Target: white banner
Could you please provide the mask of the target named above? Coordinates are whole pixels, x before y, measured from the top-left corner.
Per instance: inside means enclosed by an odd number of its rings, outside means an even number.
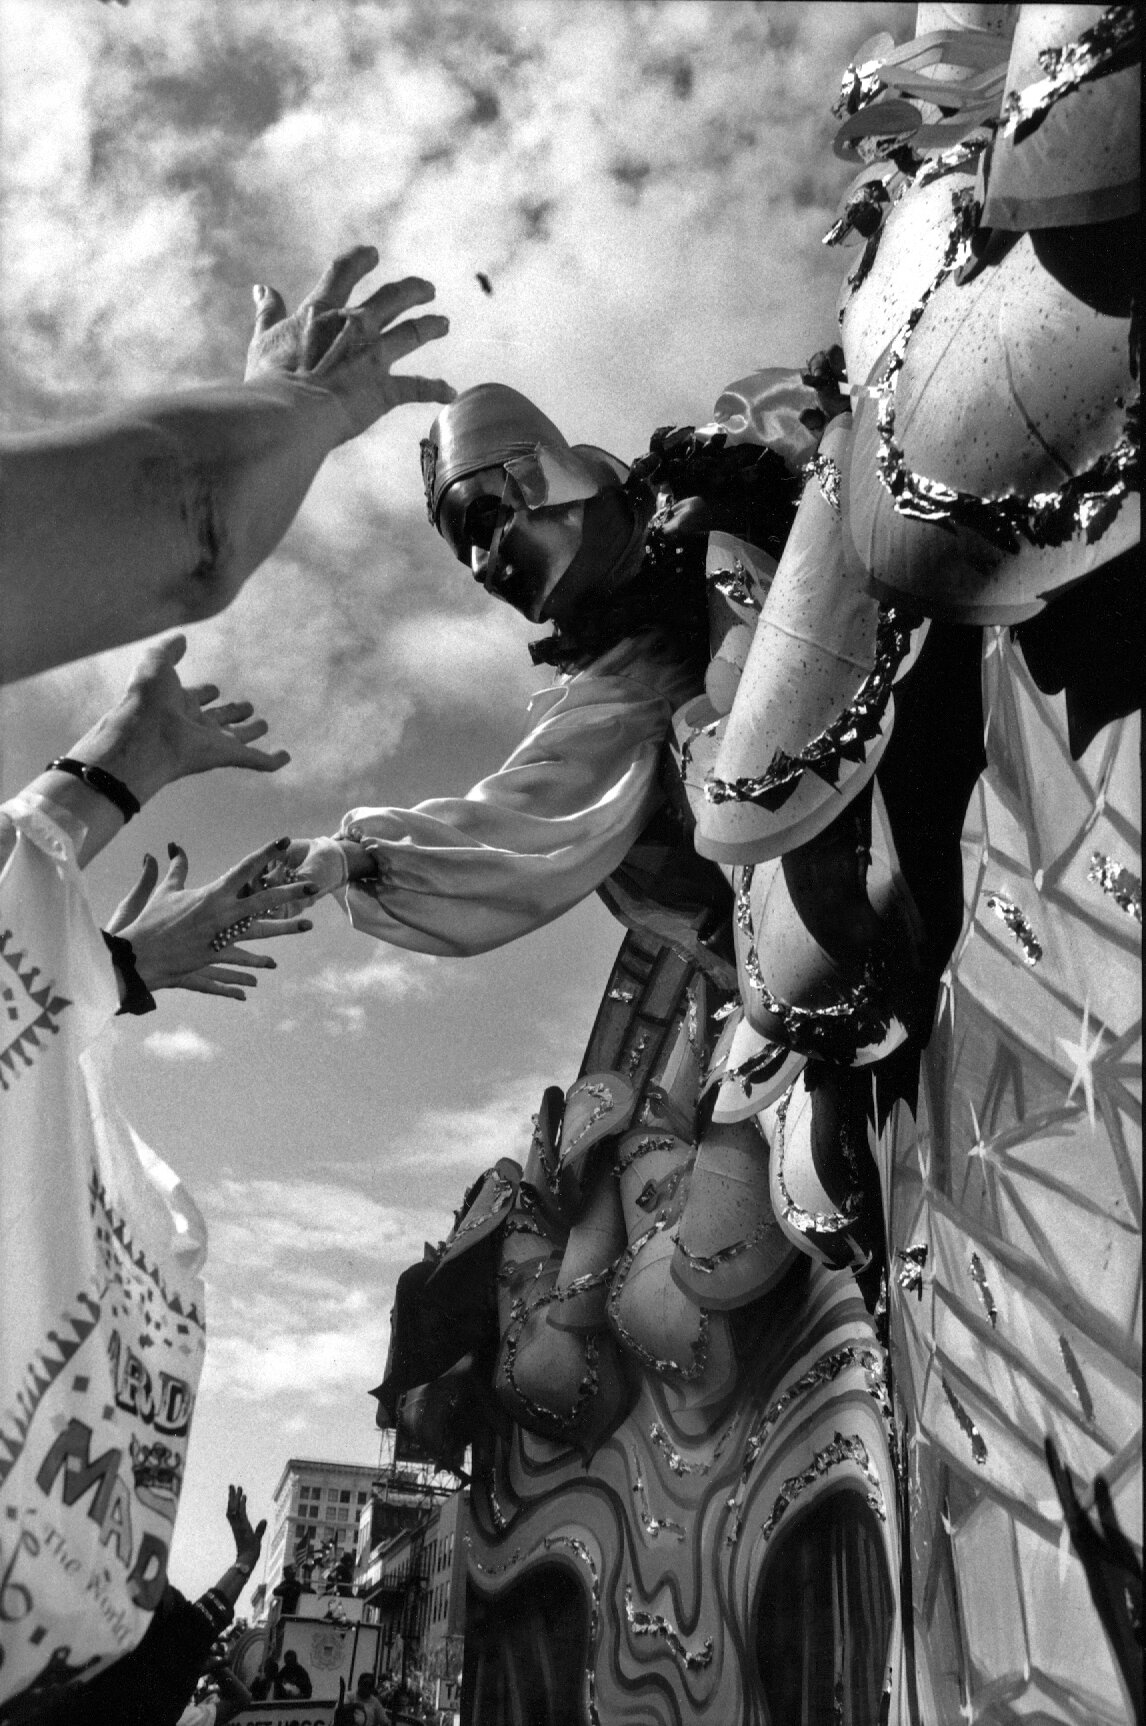
[[[0,876],[0,1646],[0,1701],[26,1687],[96,1669],[139,1642],[163,1589],[204,1345],[202,1265],[206,1242],[203,1221],[183,1186],[117,1112],[103,1068],[109,1051],[92,1046],[118,1006],[114,972],[86,899],[69,836],[34,798],[18,798],[0,813],[0,843],[10,814],[20,831]]]

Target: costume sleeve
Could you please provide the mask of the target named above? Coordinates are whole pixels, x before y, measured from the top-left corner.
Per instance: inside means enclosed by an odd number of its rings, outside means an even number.
[[[471,955],[496,947],[552,920],[593,891],[618,865],[660,801],[657,761],[674,709],[698,689],[696,674],[653,635],[645,635],[619,644],[583,671],[532,699],[529,711],[534,726],[502,767],[462,797],[428,800],[409,810],[356,808],[345,817],[339,834],[362,842],[372,852],[378,878],[352,884],[346,898],[353,925],[395,946],[445,956]]]

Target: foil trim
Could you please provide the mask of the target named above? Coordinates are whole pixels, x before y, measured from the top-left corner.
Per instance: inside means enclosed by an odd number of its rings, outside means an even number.
[[[485,1177],[492,1185],[492,1200],[489,1210],[477,1217],[456,1222],[444,1245],[444,1251],[448,1251],[458,1240],[487,1222],[506,1208],[515,1191],[514,1182],[491,1169]]]
[[[850,62],[842,74],[840,92],[831,109],[832,114],[841,120],[847,119],[878,98],[883,88],[880,73],[883,61],[875,60],[858,64]]]
[[[1030,967],[1037,965],[1043,957],[1043,949],[1022,909],[1018,904],[1001,894],[989,892],[984,900],[986,904],[1011,932],[1022,950],[1024,963]]]
[[[834,1382],[846,1368],[858,1365],[863,1369],[866,1393],[877,1403],[885,1425],[891,1431],[892,1413],[887,1387],[885,1361],[878,1351],[848,1343],[820,1357],[773,1402],[759,1415],[750,1430],[745,1447],[739,1479],[734,1494],[725,1502],[733,1517],[725,1538],[728,1546],[736,1545],[743,1528],[743,1499],[752,1470],[772,1433],[788,1410],[809,1392]]]
[[[617,1152],[615,1159],[616,1172],[621,1173],[635,1161],[644,1156],[656,1152],[669,1151],[678,1145],[678,1140],[670,1135],[648,1135],[643,1136],[625,1150]]]
[[[564,1163],[574,1148],[598,1122],[611,1111],[615,1103],[614,1095],[604,1083],[594,1082],[584,1086],[585,1093],[595,1099],[595,1104],[584,1123],[567,1145],[559,1144],[559,1163]]]
[[[649,1613],[635,1607],[633,1601],[633,1590],[631,1584],[625,1584],[625,1612],[627,1621],[634,1636],[650,1636],[664,1640],[683,1671],[704,1670],[711,1664],[714,1652],[713,1638],[709,1635],[698,1650],[689,1650],[675,1627],[661,1614]]]
[[[515,1301],[505,1332],[502,1365],[506,1381],[531,1422],[547,1437],[558,1431],[563,1439],[571,1439],[583,1413],[600,1389],[598,1366],[598,1343],[594,1333],[587,1333],[584,1340],[585,1352],[585,1368],[571,1409],[567,1414],[546,1407],[527,1396],[518,1386],[514,1374],[517,1347],[527,1318],[532,1312],[542,1310],[559,1298],[554,1289],[530,1306],[524,1298]]]
[[[1142,886],[1140,878],[1125,867],[1101,852],[1096,851],[1091,854],[1087,880],[1099,887],[1102,893],[1112,898],[1119,909],[1138,923],[1142,923]]]
[[[866,746],[879,735],[897,672],[909,648],[912,631],[920,620],[909,608],[900,604],[879,607],[873,668],[865,677],[850,705],[793,757],[778,749],[764,774],[727,780],[712,776],[703,782],[705,800],[715,804],[732,801],[753,803],[774,811],[783,806],[808,770],[835,788],[843,761],[859,764],[865,760]]]
[[[499,1534],[503,1534],[508,1530],[509,1522],[502,1508],[497,1494],[495,1469],[492,1464],[484,1471],[483,1478],[488,1508],[495,1529]]]
[[[841,245],[854,230],[869,240],[878,230],[883,220],[884,207],[890,202],[886,187],[881,180],[870,180],[863,183],[847,201],[841,214],[821,239],[822,246]]]
[[[1066,1372],[1079,1403],[1084,1419],[1089,1426],[1093,1426],[1095,1419],[1095,1411],[1092,1397],[1082,1372],[1081,1366],[1069,1341],[1065,1335],[1060,1334],[1058,1338],[1060,1352]]]
[[[978,1289],[988,1319],[993,1330],[997,1328],[998,1313],[982,1262],[978,1254],[973,1252],[970,1261],[970,1276]]]
[[[670,1519],[661,1519],[652,1516],[647,1490],[640,1468],[638,1454],[635,1448],[632,1453],[633,1459],[634,1477],[632,1490],[635,1496],[644,1501],[644,1512],[639,1514],[642,1527],[651,1538],[657,1538],[661,1532],[674,1533],[679,1541],[683,1542],[686,1537],[686,1531],[682,1525]]]
[[[689,1367],[668,1358],[657,1357],[634,1338],[619,1318],[618,1307],[626,1279],[639,1252],[650,1239],[675,1223],[675,1217],[667,1215],[659,1218],[630,1245],[622,1256],[607,1302],[608,1318],[620,1341],[647,1369],[661,1376],[672,1375],[688,1383],[702,1376],[708,1361],[709,1312],[698,1306],[699,1322],[697,1337],[692,1349],[693,1361]]]
[[[740,1084],[746,1098],[750,1096],[753,1088],[762,1081],[772,1077],[789,1057],[790,1051],[784,1045],[766,1042],[756,1054],[735,1068],[728,1069],[724,1079]]]
[[[969,1440],[973,1460],[979,1466],[984,1466],[988,1458],[987,1446],[975,1423],[953,1390],[945,1377],[941,1377],[941,1384],[957,1423]]]
[[[650,1039],[648,1032],[641,1031],[629,1052],[626,1061],[626,1073],[630,1078],[635,1074],[649,1045]]]
[[[840,515],[840,490],[842,477],[839,465],[830,455],[818,453],[804,466],[802,471],[808,481],[815,480],[823,497],[836,516]]]
[[[521,1561],[523,1555],[521,1548],[515,1548],[510,1556],[504,1563],[496,1565],[485,1564],[473,1552],[474,1543],[472,1535],[468,1531],[462,1536],[469,1555],[469,1562],[478,1573],[491,1577],[496,1577],[505,1573]]]
[[[670,1470],[679,1478],[691,1475],[703,1476],[709,1472],[711,1464],[707,1462],[688,1462],[672,1444],[670,1437],[663,1426],[658,1422],[653,1422],[649,1429],[649,1436],[654,1445],[661,1451]],[[713,1453],[713,1461],[719,1452],[720,1446]]]
[[[914,1294],[918,1299],[922,1299],[925,1277],[925,1268],[929,1252],[929,1245],[925,1243],[918,1243],[897,1251],[896,1255],[903,1263],[896,1273],[896,1281],[905,1293]]]
[[[1014,554],[1024,540],[1039,550],[1063,546],[1081,530],[1088,544],[1096,542],[1113,520],[1127,495],[1139,487],[1139,397],[1128,403],[1123,431],[1113,447],[1082,473],[1071,477],[1058,488],[1024,497],[1011,492],[989,497],[965,492],[911,470],[895,438],[897,385],[911,338],[934,292],[950,272],[973,260],[970,245],[981,211],[972,191],[964,187],[953,194],[951,225],[939,268],[909,312],[890,346],[885,372],[872,388],[878,399],[876,469],[897,513],[919,521],[960,525],[972,529],[998,550]]]
[[[1039,51],[1038,59],[1047,77],[1021,91],[1012,91],[1005,97],[1000,116],[1002,137],[1013,137],[1017,144],[1038,128],[1056,103],[1081,86],[1131,63],[1140,55],[1138,8],[1132,4],[1110,6],[1091,28],[1081,33],[1076,41]]]
[[[861,981],[848,987],[838,1003],[820,1008],[800,1008],[771,994],[760,968],[751,915],[750,891],[755,865],[745,865],[735,902],[737,925],[747,938],[742,960],[749,984],[760,997],[765,1011],[781,1021],[786,1047],[836,1062],[853,1061],[861,1048],[881,1041],[886,1035],[893,1017],[885,1001],[890,981],[886,967],[873,953],[866,956]]]
[[[731,566],[708,572],[706,580],[711,588],[732,603],[760,612],[762,608],[761,602],[756,596],[748,569],[740,558],[735,558]]]
[[[881,1483],[862,1438],[858,1434],[846,1435],[837,1432],[829,1444],[815,1453],[808,1467],[784,1481],[761,1531],[762,1542],[767,1542],[792,1504],[808,1489],[835,1469],[849,1463],[858,1468],[868,1483],[867,1503],[881,1522],[887,1522],[887,1510]]]
[[[632,1003],[637,997],[637,990],[617,986],[608,990],[607,998],[612,1001],[627,1005]]]

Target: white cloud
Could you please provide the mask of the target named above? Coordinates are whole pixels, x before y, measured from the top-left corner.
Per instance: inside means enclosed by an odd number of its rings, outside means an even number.
[[[377,1202],[357,1186],[332,1180],[227,1177],[198,1195],[211,1227],[211,1254],[208,1267],[210,1336],[205,1383],[210,1394],[229,1393],[242,1399],[287,1396],[317,1405],[338,1397],[358,1395],[381,1374],[389,1339],[389,1310],[398,1273],[421,1257],[424,1241],[442,1239],[451,1224],[449,1211],[423,1207],[406,1209]]]
[[[363,963],[347,966],[329,964],[297,986],[341,1004],[358,1001],[362,996],[392,1002],[414,994],[424,994],[429,990],[434,960],[421,955],[401,953],[382,947]]]
[[[158,1059],[177,1062],[209,1062],[219,1054],[218,1047],[197,1031],[188,1026],[180,1026],[170,1030],[154,1030],[143,1039],[143,1047]]]
[[[455,1165],[467,1171],[469,1179],[504,1156],[523,1162],[529,1147],[532,1117],[551,1078],[538,1075],[519,1077],[495,1087],[486,1102],[472,1107],[436,1107],[426,1110],[400,1142],[387,1145],[386,1157],[390,1166],[425,1165],[444,1167]]]

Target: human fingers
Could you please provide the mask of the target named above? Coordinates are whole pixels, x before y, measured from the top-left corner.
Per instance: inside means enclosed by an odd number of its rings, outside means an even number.
[[[323,273],[317,285],[299,303],[299,312],[313,306],[339,307],[344,305],[350,293],[359,280],[376,267],[379,260],[377,251],[372,245],[351,248],[337,256]]]
[[[443,379],[433,379],[415,375],[391,374],[389,381],[396,405],[405,405],[419,402],[447,404],[456,399],[457,391]]]
[[[432,301],[436,293],[434,285],[426,279],[412,276],[396,282],[385,284],[352,309],[369,333],[376,334],[395,319],[414,307]]]
[[[158,863],[151,854],[145,854],[140,877],[128,894],[119,902],[106,926],[107,932],[113,934],[135,921],[150,897],[158,879]]]
[[[213,980],[219,983],[246,988],[253,988],[257,986],[257,979],[252,973],[226,964],[215,963],[201,968],[198,972],[190,973],[191,977],[200,976],[207,972]]]
[[[235,962],[255,968],[269,969],[277,967],[277,962],[268,955],[253,953],[242,947],[236,945],[226,949],[228,963]],[[244,935],[244,940],[251,939],[251,933],[249,929]]]
[[[133,687],[153,679],[163,670],[174,668],[185,655],[187,644],[186,635],[178,634],[148,648],[135,667],[130,680]]]
[[[290,906],[301,909],[301,902],[309,901],[321,895],[322,889],[313,882],[294,882],[278,886],[274,886],[257,891],[244,901],[244,912],[257,917],[273,913],[279,906]]]
[[[243,936],[244,941],[271,939],[281,936],[306,933],[313,930],[313,922],[308,918],[297,917],[277,919],[256,919]]]
[[[247,997],[242,988],[217,980],[214,975],[217,967],[209,966],[180,978],[176,986],[184,990],[244,1001]]]
[[[220,693],[218,687],[210,683],[189,687],[186,691],[187,696],[202,707],[217,699]]]
[[[260,284],[252,286],[252,295],[256,308],[254,335],[259,336],[286,317],[286,307],[281,295],[273,288]]]
[[[180,891],[184,888],[189,867],[189,860],[184,850],[175,842],[168,842],[168,853],[170,864],[162,885],[164,891]]]
[[[438,315],[431,315],[424,317],[411,319],[396,325],[379,336],[373,346],[374,351],[383,364],[391,366],[427,342],[443,338],[448,332],[450,327],[448,318]]]
[[[263,845],[241,859],[221,877],[217,885],[224,888],[229,887],[252,886],[265,868],[272,863],[281,863],[291,844],[289,835]]]
[[[220,725],[232,726],[241,721],[248,719],[254,712],[253,703],[242,700],[223,703],[204,711],[202,717],[210,719]]]
[[[267,721],[257,718],[253,718],[243,723],[223,722],[230,736],[243,744],[247,744],[264,735],[269,731],[269,725]]]
[[[238,1488],[232,1484],[228,1484],[228,1490],[226,1516],[229,1521],[237,1514],[239,1502],[242,1496],[242,1489]]]
[[[224,730],[219,736],[234,744],[233,750],[227,750],[211,765],[221,767],[237,767],[257,772],[268,773],[279,771],[291,761],[291,754],[285,750],[269,752],[250,747]]]

